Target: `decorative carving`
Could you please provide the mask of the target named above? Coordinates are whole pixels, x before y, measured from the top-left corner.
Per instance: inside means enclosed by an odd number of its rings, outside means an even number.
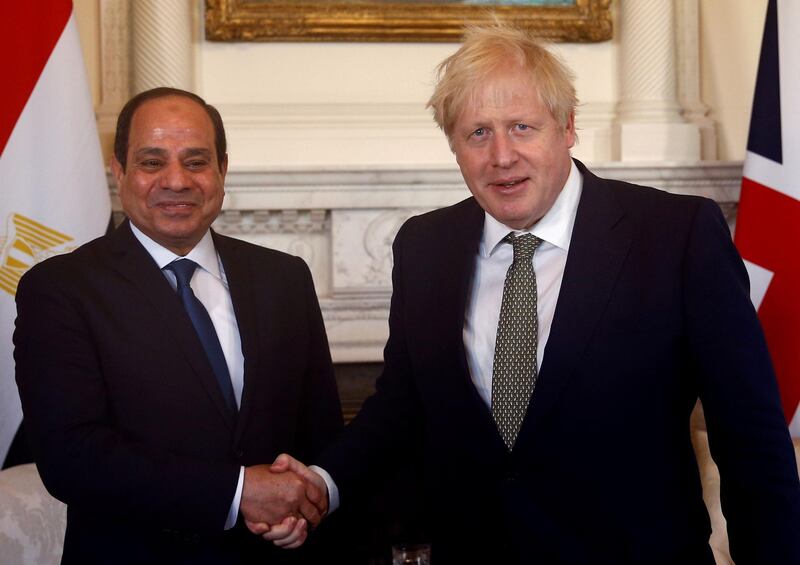
[[[241,235],[284,233],[320,233],[328,230],[329,226],[328,212],[324,210],[239,210],[225,209],[214,223],[214,227],[221,233],[234,236]]]
[[[383,297],[355,298],[322,298],[320,302],[326,322],[368,321],[370,320],[387,321],[390,304],[390,292],[386,292]]]
[[[398,230],[408,218],[425,210],[393,207],[386,210],[345,210],[337,211],[332,227],[333,269],[333,285],[335,293],[356,294],[390,291],[391,285],[392,256],[391,245]]]
[[[540,36],[551,41],[592,42],[609,40],[613,34],[609,0],[576,0],[572,6],[490,6],[470,5],[459,2],[404,1],[370,3],[358,2],[322,2],[306,0],[206,0],[206,39],[220,41],[438,41],[455,42],[459,40],[465,23],[491,23],[495,14],[500,17],[531,28]]]
[[[406,220],[420,211],[398,209],[382,213],[369,223],[365,231],[363,241],[364,248],[370,259],[365,276],[365,282],[369,284],[383,284],[391,278],[391,272],[393,261],[391,246],[398,231]]]
[[[314,247],[306,240],[302,238],[296,238],[290,242],[287,248],[288,253],[302,258],[309,266],[313,265],[315,256],[314,251]]]

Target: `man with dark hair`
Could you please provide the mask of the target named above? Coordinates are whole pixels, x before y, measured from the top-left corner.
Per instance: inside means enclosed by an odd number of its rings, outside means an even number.
[[[49,491],[69,506],[63,563],[272,563],[303,556],[278,550],[244,529],[245,520],[270,522],[296,534],[281,537],[280,545],[294,548],[305,539],[306,524],[319,522],[322,492],[293,474],[273,474],[268,464],[283,450],[314,457],[341,428],[342,419],[325,332],[310,272],[301,259],[216,234],[210,227],[222,207],[227,162],[225,132],[218,112],[193,93],[162,87],[137,95],[121,111],[111,168],[127,220],[111,234],[84,245],[73,253],[52,258],[31,269],[18,284],[15,341],[16,376],[30,440],[40,474]]]
[[[139,107],[149,100],[171,96],[184,97],[195,102],[204,109],[213,127],[214,142],[219,170],[226,166],[227,160],[227,141],[222,119],[217,109],[213,106],[206,103],[204,99],[194,93],[170,87],[157,87],[137,94],[124,105],[118,116],[114,142],[114,157],[124,171],[127,164],[130,130],[134,114]]]

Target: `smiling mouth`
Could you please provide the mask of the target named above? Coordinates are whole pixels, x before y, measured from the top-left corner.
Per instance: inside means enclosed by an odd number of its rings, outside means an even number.
[[[492,183],[494,187],[495,186],[499,188],[508,189],[512,188],[522,183],[528,179],[526,178],[519,178],[517,179],[509,179],[511,180],[502,179],[499,181]]]
[[[196,204],[191,202],[178,201],[176,202],[162,202],[158,203],[155,207],[165,212],[179,213],[188,211],[196,207]]]

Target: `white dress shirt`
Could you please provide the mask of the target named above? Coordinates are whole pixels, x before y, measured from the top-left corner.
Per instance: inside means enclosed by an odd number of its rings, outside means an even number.
[[[565,185],[550,210],[533,226],[526,230],[516,230],[504,225],[486,212],[484,226],[464,320],[463,337],[471,378],[482,399],[490,408],[494,356],[498,324],[506,275],[513,259],[513,245],[502,240],[512,231],[516,234],[531,233],[542,240],[532,259],[536,277],[537,289],[538,336],[537,347],[537,370],[541,367],[561,286],[582,187],[582,178],[576,166],[573,162]]]
[[[198,264],[190,283],[193,292],[207,310],[214,326],[225,357],[233,387],[237,407],[241,406],[244,374],[244,360],[239,332],[224,268],[215,248],[210,230],[206,233],[197,245],[184,257],[177,255],[151,239],[131,223],[130,227],[135,236],[156,263],[173,288],[177,290],[177,281],[174,272],[163,268],[177,259],[187,258]],[[241,467],[237,487],[224,528],[229,529],[235,525],[241,500],[244,478],[244,467]]]

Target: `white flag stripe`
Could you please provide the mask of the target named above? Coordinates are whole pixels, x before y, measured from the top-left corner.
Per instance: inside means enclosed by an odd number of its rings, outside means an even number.
[[[94,114],[76,25],[72,14],[17,122],[0,159],[0,184],[2,191],[0,202],[0,246],[4,246],[3,261],[12,256],[29,265],[34,258],[9,247],[17,235],[12,222],[12,215],[17,214],[72,238],[67,245],[75,247],[100,235],[105,231],[110,215],[110,203]],[[22,417],[14,374],[12,347],[13,324],[16,313],[14,298],[9,292],[0,288],[0,463],[4,460]],[[41,243],[49,238],[41,235],[35,240]],[[60,245],[51,252],[63,251]]]
[[[101,234],[107,225],[110,212],[106,180],[93,110],[87,102],[91,100],[73,15],[69,21],[16,125],[0,160],[0,177],[3,187],[3,200],[0,206],[0,222],[7,222],[9,212],[18,212],[52,228],[69,234],[77,240],[86,241],[87,237]]]
[[[747,151],[742,173],[744,177],[792,198],[800,200],[800,175],[800,170],[794,170],[792,162],[782,165],[752,152]],[[785,145],[783,155],[787,155]]]
[[[756,310],[759,309],[773,276],[772,272],[750,261],[743,260],[750,279],[750,294],[751,300]]]

